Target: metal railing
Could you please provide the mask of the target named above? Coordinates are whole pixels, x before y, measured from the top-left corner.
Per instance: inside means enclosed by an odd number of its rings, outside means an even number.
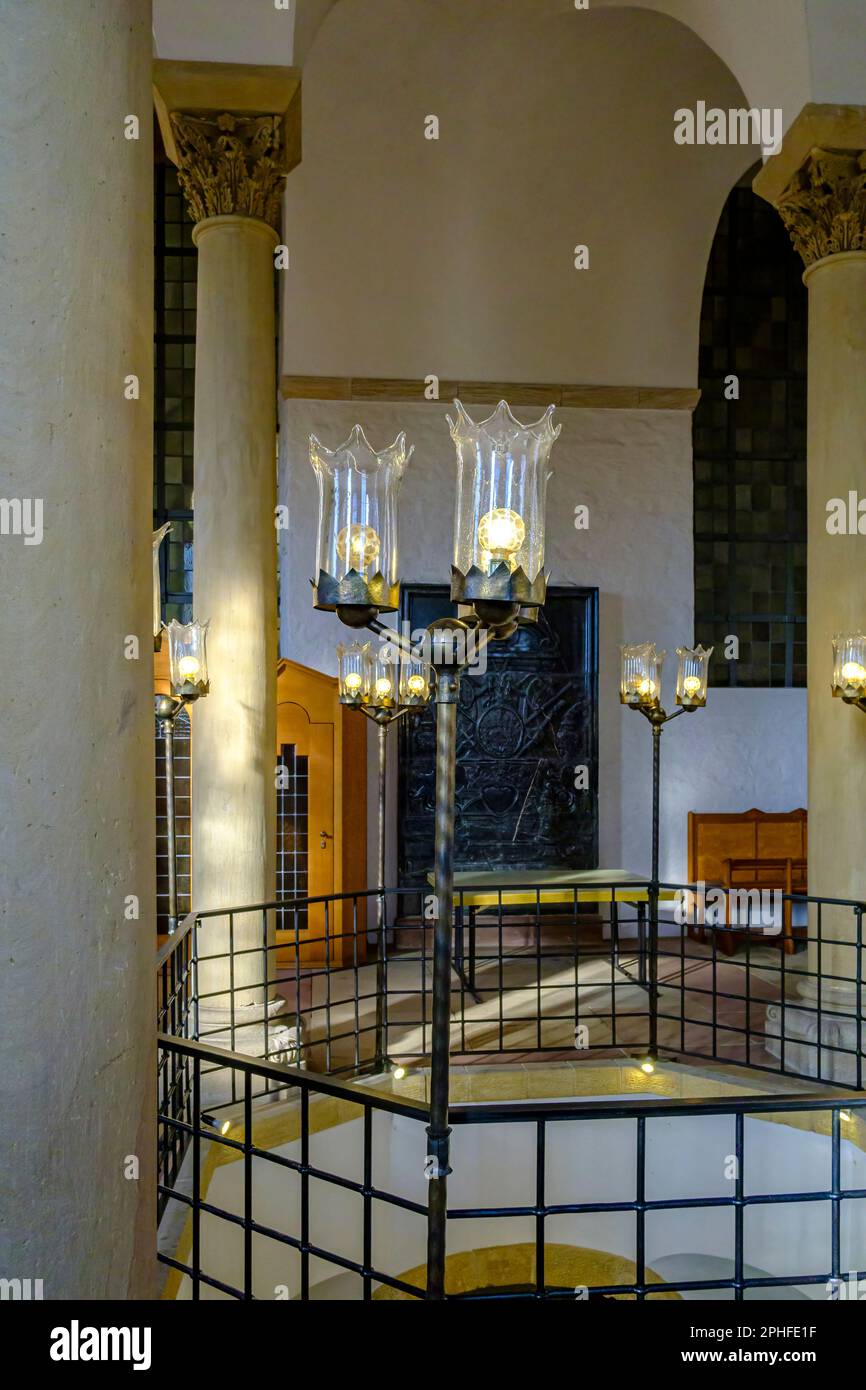
[[[684,921],[654,927],[647,910],[648,880],[593,886],[591,904],[584,888],[546,889],[456,889],[450,1027],[450,1054],[459,1058],[642,1053],[702,1059],[861,1089],[863,1082],[863,907],[859,901],[779,894],[779,922],[789,914],[808,918],[785,938],[781,927],[699,922],[705,941],[691,940],[681,904],[694,885],[661,884],[662,910],[678,910]],[[425,898],[416,888],[397,888],[192,914],[183,925],[190,951],[166,997],[196,1024],[190,1035],[238,1051],[250,1028],[235,1000],[251,986],[236,984],[242,962],[257,963],[259,1000],[281,1000],[281,1013],[262,1018],[260,1055],[306,1065],[326,1074],[358,1074],[399,1064],[420,1064],[429,1056],[431,1039],[432,927],[424,918]],[[220,987],[202,991],[198,972],[220,967]],[[375,943],[375,907],[385,901],[387,930]],[[213,949],[209,941],[214,921],[220,921],[226,949]],[[226,1017],[208,1025],[208,1006],[224,1003]],[[278,908],[285,927],[274,940],[273,915]],[[515,906],[507,900],[518,893],[528,900]],[[736,942],[736,955],[722,949]]]
[[[524,1203],[492,1208],[449,1204],[439,1242],[461,1220],[534,1219],[536,1252],[532,1284],[507,1296],[574,1297],[574,1291],[556,1287],[544,1275],[545,1232],[551,1218],[604,1211],[633,1212],[636,1220],[634,1279],[592,1289],[591,1296],[653,1297],[667,1290],[731,1290],[738,1300],[752,1287],[825,1282],[839,1278],[839,1215],[843,1204],[866,1194],[839,1184],[840,1118],[866,1105],[855,1093],[862,1088],[862,903],[797,895],[783,897],[788,949],[780,930],[698,921],[703,941],[689,939],[689,911],[671,927],[648,914],[648,880],[583,888],[483,890],[456,890],[449,1050],[453,1061],[605,1057],[690,1058],[835,1084],[837,1093],[747,1099],[451,1106],[450,1123],[460,1128],[510,1122],[535,1126],[534,1181]],[[432,966],[425,894],[409,887],[193,913],[160,952],[159,1215],[173,1199],[191,1213],[192,1243],[186,1262],[163,1251],[162,1262],[192,1279],[193,1298],[208,1284],[230,1297],[254,1297],[253,1242],[261,1237],[286,1244],[300,1259],[294,1297],[310,1297],[310,1258],[358,1277],[365,1300],[379,1286],[397,1296],[426,1297],[424,1281],[373,1261],[371,1239],[379,1203],[427,1218],[423,1189],[416,1199],[387,1189],[373,1170],[373,1129],[377,1112],[429,1125],[427,1107],[357,1082],[369,1074],[425,1065],[430,1055]],[[745,1115],[826,1110],[833,1176],[830,1185],[809,1193],[746,1193],[739,1178],[730,1196],[656,1201],[646,1194],[645,1123],[659,1116],[728,1114],[736,1118],[736,1162],[742,1175]],[[544,1155],[551,1124],[620,1117],[636,1125],[635,1195],[613,1204],[546,1199]],[[647,1213],[659,1210],[722,1205],[733,1210],[737,1249],[729,1277],[670,1284],[647,1281],[643,1244]],[[750,1206],[770,1202],[829,1202],[832,1244],[820,1269],[785,1278],[744,1274],[743,1217]],[[352,1179],[310,1162],[310,1104],[326,1097],[362,1108],[364,1171]],[[356,1193],[362,1201],[362,1247],[353,1259],[317,1240],[309,1225],[309,1180]],[[301,1186],[297,1229],[280,1233],[253,1219],[252,1160],[291,1169]],[[228,1213],[207,1200],[202,1188],[202,1143],[236,1149],[244,1161],[244,1210]],[[244,1230],[244,1279],[236,1283],[207,1273],[201,1258],[201,1219],[218,1217]],[[254,1143],[253,1114],[266,1099],[297,1100],[300,1152],[290,1160]],[[694,885],[661,884],[659,895],[678,911]],[[253,1048],[244,1003],[258,994],[259,1035]],[[217,971],[219,989],[201,990],[201,975]],[[209,1009],[218,1002],[225,1009],[218,1024],[208,1026]],[[377,908],[382,902],[386,931],[375,941]],[[418,1136],[418,1159],[429,1165],[429,1142]],[[256,961],[259,985],[250,986],[250,962]],[[284,928],[274,939],[275,910]]]
[[[505,1124],[530,1127],[535,1161],[523,1168],[526,1200],[506,1205],[448,1206],[444,1239],[461,1244],[457,1227],[470,1220],[501,1224],[506,1246],[520,1218],[533,1222],[535,1253],[533,1279],[521,1288],[468,1290],[448,1297],[559,1299],[625,1297],[639,1300],[692,1292],[729,1292],[739,1302],[753,1289],[787,1289],[823,1285],[827,1297],[837,1296],[847,1280],[866,1278],[866,1244],[862,1237],[844,1239],[846,1205],[866,1199],[866,1187],[843,1182],[843,1148],[852,1125],[866,1119],[866,1097],[785,1094],[776,1096],[694,1100],[560,1101],[453,1105],[450,1117],[459,1134],[477,1127]],[[387,1228],[394,1210],[426,1223],[427,1204],[383,1185],[374,1158],[374,1125],[378,1116],[405,1119],[419,1131],[405,1142],[414,1149],[418,1177],[425,1162],[429,1106],[276,1063],[269,1063],[165,1035],[159,1039],[160,1054],[191,1075],[191,1103],[188,1119],[160,1113],[160,1126],[179,1136],[188,1154],[189,1178],[186,1191],[161,1182],[160,1200],[177,1202],[187,1215],[188,1239],[183,1254],[160,1253],[161,1263],[189,1281],[188,1296],[197,1301],[208,1289],[233,1299],[311,1298],[311,1261],[356,1278],[357,1296],[367,1302],[381,1289],[409,1298],[425,1298],[425,1282],[410,1282],[402,1268],[394,1268]],[[723,1196],[711,1188],[697,1197],[653,1197],[648,1180],[648,1127],[655,1120],[687,1117],[696,1122],[711,1116],[731,1117],[734,1129],[730,1191]],[[624,1120],[633,1131],[633,1191],[617,1200],[581,1200],[585,1169],[572,1164],[569,1190],[551,1199],[548,1146],[552,1128]],[[633,1215],[633,1277],[574,1287],[547,1279],[546,1260],[550,1223],[565,1217]],[[647,1222],[661,1213],[688,1210],[707,1214],[722,1208],[733,1214],[730,1273],[722,1277],[661,1279],[650,1269],[647,1253]],[[820,1188],[760,1190],[766,1174],[751,1167],[746,1120],[771,1114],[775,1120],[805,1113],[814,1122],[822,1115],[829,1151],[829,1183]],[[829,1215],[820,1249],[811,1249],[805,1266],[779,1274],[749,1275],[745,1259],[748,1212],[775,1206],[780,1221],[789,1220],[792,1205],[826,1203]],[[353,1175],[312,1158],[313,1105],[324,1099],[340,1101],[361,1119],[361,1153]],[[267,1079],[272,1093],[296,1103],[297,1121],[289,1154],[257,1143],[253,1091]],[[341,1193],[358,1198],[357,1258],[327,1245],[317,1231],[323,1208]],[[232,1070],[242,1105],[231,1127],[220,1132],[202,1111],[202,1085],[207,1069]],[[213,1146],[240,1164],[242,1179],[233,1203],[211,1197],[205,1181],[205,1151]],[[285,1196],[278,1208],[289,1215],[283,1228],[256,1217],[263,1166],[285,1175]],[[234,1281],[222,1272],[216,1240],[205,1240],[221,1223],[241,1235],[229,1265],[237,1272]],[[273,1272],[273,1259],[264,1259],[272,1243],[288,1252],[279,1284],[257,1273],[260,1259]],[[375,1240],[381,1223],[386,1224],[385,1240]],[[317,1202],[311,1194],[312,1184],[320,1185]],[[386,1258],[373,1258],[377,1246]]]

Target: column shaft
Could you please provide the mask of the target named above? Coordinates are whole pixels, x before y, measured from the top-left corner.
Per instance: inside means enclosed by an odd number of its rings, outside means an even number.
[[[808,670],[809,888],[814,895],[866,900],[866,841],[862,809],[866,777],[866,716],[830,696],[833,634],[862,629],[866,623],[866,536],[829,534],[827,503],[835,497],[847,502],[851,491],[866,499],[866,252],[856,251],[829,256],[811,266],[805,277],[809,292],[808,435]],[[850,947],[824,946],[821,952],[821,973],[855,979],[855,952]],[[852,940],[854,923],[850,911],[826,911],[822,924],[824,936]],[[854,1003],[854,989],[826,978],[822,983],[822,1000]],[[811,943],[809,969],[818,971],[818,946]]]
[[[21,533],[0,532],[0,699],[4,728],[0,748],[0,1027],[2,1031],[2,1197],[0,1275],[42,1281],[45,1300],[150,1298],[155,1292],[155,880],[151,542],[152,518],[152,264],[151,7],[147,0],[11,0],[4,5],[0,66],[0,260],[0,497],[39,502],[45,530],[40,543],[25,544]],[[141,123],[137,140],[123,135],[128,114]]]
[[[276,498],[275,330],[273,249],[278,239],[271,226],[248,216],[211,217],[197,223],[198,269],[195,418],[195,615],[210,620],[208,655],[210,692],[194,710],[192,745],[192,902],[199,909],[255,904],[274,898],[275,888],[276,828],[275,762],[277,637],[275,508]],[[236,1008],[262,1002],[263,956],[258,950],[235,961]],[[233,928],[236,952],[262,946],[261,915],[239,915]],[[200,988],[204,995],[228,987],[228,961],[201,965]],[[201,938],[204,953],[228,950],[228,922],[222,918],[208,926]],[[209,1000],[206,1007],[229,1001]]]

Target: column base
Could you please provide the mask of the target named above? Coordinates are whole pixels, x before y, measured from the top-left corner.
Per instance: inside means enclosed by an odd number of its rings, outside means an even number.
[[[299,1029],[278,1018],[286,1008],[286,1001],[280,997],[269,1001],[265,1010],[260,1003],[234,1007],[234,1027],[232,1031],[232,1010],[226,1007],[199,1006],[199,1041],[204,1044],[256,1058],[297,1067],[301,1065]],[[243,1078],[241,1073],[226,1069],[203,1070],[202,1083],[203,1103],[211,1106],[243,1098]],[[253,1090],[262,1090],[264,1082],[256,1082]]]
[[[861,1055],[866,1056],[866,1031],[861,1020],[859,1028],[856,1015],[835,1013],[825,1009],[819,1013],[794,1005],[769,1004],[766,1012],[765,1031],[767,1035],[765,1046],[771,1056],[782,1059],[782,1026],[784,1013],[784,1060],[786,1069],[817,1078],[824,1082],[850,1086],[857,1086],[857,1064],[858,1032]]]

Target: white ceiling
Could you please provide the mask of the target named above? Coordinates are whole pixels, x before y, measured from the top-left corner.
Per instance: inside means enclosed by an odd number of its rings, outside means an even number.
[[[251,64],[291,65],[293,58],[293,44],[295,21],[295,0],[290,0],[288,9],[277,8],[274,0],[153,0],[154,53],[158,58]]]

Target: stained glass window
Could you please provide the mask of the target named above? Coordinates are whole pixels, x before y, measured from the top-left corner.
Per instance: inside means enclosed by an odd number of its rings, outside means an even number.
[[[702,302],[700,346],[700,402],[693,416],[695,639],[714,648],[709,681],[716,686],[797,686],[806,684],[806,408],[807,292],[802,282],[803,267],[775,210],[753,193],[745,180],[728,198],[713,243]],[[738,638],[738,655],[726,655],[734,650],[730,637]]]

